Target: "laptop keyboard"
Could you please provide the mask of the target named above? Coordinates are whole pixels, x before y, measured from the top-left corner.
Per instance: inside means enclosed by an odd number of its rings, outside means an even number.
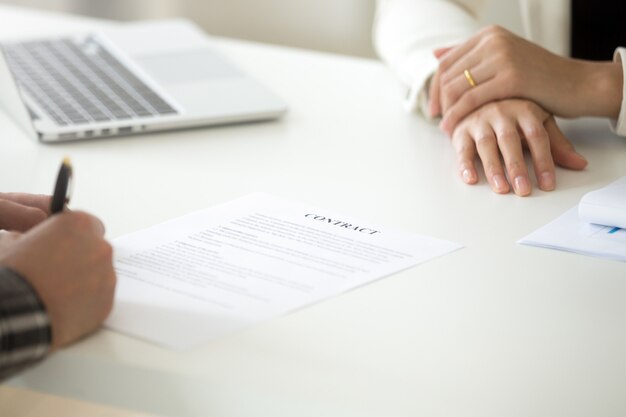
[[[147,118],[163,115],[178,114],[174,108],[130,71],[93,38],[87,38],[79,42],[68,39],[19,43],[2,45],[7,61],[18,83],[56,123],[63,126],[88,123]]]

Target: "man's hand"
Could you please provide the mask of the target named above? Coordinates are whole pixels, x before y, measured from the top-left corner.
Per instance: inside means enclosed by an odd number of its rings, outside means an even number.
[[[112,263],[112,247],[103,239],[104,227],[97,218],[83,212],[64,212],[48,219],[21,235],[15,233],[6,235],[0,241],[0,265],[11,268],[25,278],[36,291],[46,308],[51,322],[52,332],[52,348],[56,349],[69,344],[96,330],[108,315],[112,307],[116,278]]]
[[[49,196],[18,193],[0,193],[0,230],[17,231],[22,232],[26,231],[45,220],[49,215],[51,200]]]
[[[556,187],[555,164],[571,169],[580,170],[587,166],[587,161],[575,151],[573,147],[557,126],[553,117],[534,103],[526,100],[504,100],[490,103],[480,108],[459,123],[452,136],[453,145],[457,154],[459,175],[468,184],[474,184],[479,180],[475,165],[475,157],[479,156],[488,181],[494,192],[504,194],[510,191],[511,185],[516,195],[525,196],[530,195],[532,187],[524,156],[524,146],[530,150],[539,188],[545,191],[551,191]]]

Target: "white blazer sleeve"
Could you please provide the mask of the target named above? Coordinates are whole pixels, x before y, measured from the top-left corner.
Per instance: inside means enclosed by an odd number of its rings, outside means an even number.
[[[409,111],[420,110],[424,111],[427,100],[425,88],[430,77],[436,69],[438,64],[433,54],[434,49],[459,43],[478,30],[479,26],[476,16],[483,4],[483,0],[460,0],[456,2],[447,0],[378,0],[373,33],[375,47],[382,60],[388,64],[408,90],[406,106]]]
[[[618,135],[622,136],[626,136],[626,47],[621,47],[616,49],[614,56],[614,60],[617,62],[621,62],[622,66],[623,75],[622,90],[622,101],[619,115],[617,120],[612,121],[612,125],[613,129]]]

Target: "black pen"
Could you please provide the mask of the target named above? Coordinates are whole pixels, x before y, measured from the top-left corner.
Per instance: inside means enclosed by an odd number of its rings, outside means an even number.
[[[71,190],[72,168],[69,158],[65,156],[59,170],[52,198],[50,210],[51,214],[55,214],[63,211],[67,203],[69,203]]]

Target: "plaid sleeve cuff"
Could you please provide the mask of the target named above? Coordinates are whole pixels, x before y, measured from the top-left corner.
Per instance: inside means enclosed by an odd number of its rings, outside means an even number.
[[[49,319],[46,311],[33,288],[18,274],[7,268],[0,268],[0,380],[21,368],[41,359],[47,354],[51,341],[51,329]]]

